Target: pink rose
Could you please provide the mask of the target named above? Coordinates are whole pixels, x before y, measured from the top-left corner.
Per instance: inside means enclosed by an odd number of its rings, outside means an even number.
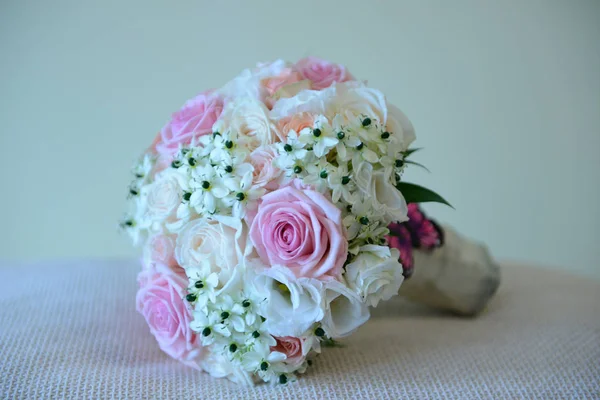
[[[285,354],[287,358],[286,358],[285,362],[291,364],[299,364],[303,362],[304,358],[302,348],[302,343],[301,339],[294,337],[288,336],[283,337],[274,337],[277,343],[276,346],[271,346],[269,350],[279,352]]]
[[[295,66],[305,79],[312,81],[312,89],[319,90],[329,87],[335,82],[343,82],[355,79],[350,74],[343,65],[332,63],[328,61],[314,57],[308,57],[298,61]]]
[[[295,179],[290,185],[267,194],[261,198],[256,215],[249,215],[250,237],[261,260],[269,266],[280,265],[287,267],[298,277],[326,278],[330,277],[339,278],[347,255],[348,245],[340,211],[322,194],[309,188],[303,188],[301,181]]]
[[[156,268],[140,272],[138,279],[140,286],[136,297],[137,309],[144,317],[161,349],[171,357],[189,366],[199,369],[199,359],[203,351],[197,336],[190,328],[191,313],[187,305],[184,301],[187,283],[186,279],[174,273],[167,266],[157,265]]]
[[[275,150],[271,147],[260,146],[250,154],[249,162],[253,165],[254,169],[253,174],[253,184],[268,190],[273,190],[277,188],[277,184],[276,180],[281,176],[282,171],[273,164],[276,154]]]
[[[156,150],[160,155],[171,156],[177,151],[180,144],[183,145],[188,144],[195,138],[212,133],[213,124],[217,121],[223,109],[223,99],[209,91],[201,94],[192,99],[187,101],[180,111],[173,113],[171,120],[163,128],[160,133],[160,140],[156,145]]]

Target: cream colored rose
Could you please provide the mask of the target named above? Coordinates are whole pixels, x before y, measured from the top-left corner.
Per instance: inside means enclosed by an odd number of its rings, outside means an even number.
[[[399,251],[385,246],[368,245],[363,247],[361,252],[351,263],[346,266],[346,270],[345,277],[349,287],[354,291],[369,305],[375,307],[382,300],[387,300],[397,294],[403,280],[402,270],[402,266],[399,262]]]
[[[248,253],[247,244],[247,233],[243,228],[242,222],[231,217],[218,217],[214,220],[198,219],[188,222],[178,236],[176,241],[175,256],[179,264],[184,268],[200,266],[203,260],[208,260],[213,272],[216,272],[219,277],[220,287],[224,286],[233,279],[236,272],[244,269],[241,265]]]
[[[153,221],[162,221],[168,218],[174,212],[181,202],[182,190],[175,176],[168,174],[160,174],[156,181],[151,184],[148,189],[146,199],[146,207],[147,217]]]
[[[415,134],[413,126],[406,116],[396,107],[388,103],[383,93],[376,89],[367,86],[360,82],[354,81],[336,84],[335,88],[335,96],[329,103],[327,107],[329,112],[345,116],[354,117],[364,115],[372,118],[376,118],[379,122],[387,131],[392,132],[399,142],[402,150],[407,149],[410,144],[415,140]]]
[[[277,128],[273,122],[269,119],[269,111],[263,103],[254,99],[246,98],[242,100],[230,102],[226,107],[223,113],[224,129],[229,129],[243,137],[248,143],[248,147],[251,151],[261,146],[270,144],[279,141]]]

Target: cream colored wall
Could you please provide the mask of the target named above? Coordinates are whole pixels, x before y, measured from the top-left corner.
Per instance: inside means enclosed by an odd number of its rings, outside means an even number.
[[[0,5],[0,179],[1,258],[28,260],[86,256],[109,257],[134,255],[126,238],[116,234],[116,222],[121,214],[132,161],[177,107],[198,91],[221,84],[255,61],[317,55],[346,64],[355,75],[382,89],[409,115],[417,129],[418,145],[427,147],[417,158],[431,168],[432,174],[414,171],[407,176],[443,193],[456,207],[456,211],[439,206],[426,207],[434,216],[489,244],[497,258],[522,260],[600,276],[599,257],[600,187],[600,1],[517,0],[495,1],[268,1],[209,2],[197,1],[80,1],[62,2],[4,0]]]

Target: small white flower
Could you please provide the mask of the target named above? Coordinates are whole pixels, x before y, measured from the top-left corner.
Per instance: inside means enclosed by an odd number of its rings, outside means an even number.
[[[154,158],[149,154],[145,154],[134,167],[132,171],[136,180],[138,184],[142,184],[147,182],[151,170],[155,162]]]
[[[354,188],[355,185],[351,178],[350,174],[346,165],[344,163],[328,174],[328,181],[332,191],[332,199],[333,203],[338,203],[341,198],[348,203],[352,204],[355,200],[351,192]]]
[[[266,191],[265,189],[257,186],[252,186],[253,176],[253,171],[249,170],[237,183],[235,180],[228,180],[226,183],[229,189],[233,191],[234,200],[233,207],[233,216],[240,219],[245,216],[247,209],[251,210],[256,206],[256,201],[264,195]]]
[[[277,143],[276,145],[280,156],[277,159],[278,164],[282,169],[286,169],[295,164],[299,160],[303,160],[307,154],[307,150],[304,148],[305,144],[298,140],[298,134],[293,131],[288,132],[287,143]]]
[[[186,268],[186,275],[188,276],[189,284],[189,291],[197,296],[196,304],[196,308],[199,309],[206,307],[208,301],[215,303],[216,299],[215,291],[219,283],[218,273],[212,272],[208,260],[204,260],[200,265]]]
[[[208,346],[218,341],[223,344],[227,343],[226,337],[227,338],[232,335],[228,327],[223,324],[221,316],[218,311],[212,311],[207,314],[201,311],[193,311],[194,320],[190,324],[190,328],[200,334],[201,339],[203,346]]]
[[[313,163],[306,165],[306,169],[307,175],[303,178],[303,182],[310,185],[314,186],[319,192],[324,193],[329,191],[328,177],[336,168],[328,162],[325,157],[319,159],[317,163]]]
[[[318,157],[324,157],[329,151],[329,150],[336,146],[339,141],[325,116],[320,115],[315,118],[314,127],[312,130],[307,129],[303,130],[299,138],[300,141],[310,146],[312,146],[314,154]]]
[[[374,209],[372,199],[368,196],[359,201],[356,201],[351,208],[351,214],[344,217],[343,221],[347,229],[349,238],[352,239],[356,237],[362,230],[367,229],[373,224],[376,224],[381,216],[381,213]]]
[[[274,364],[284,361],[286,357],[283,353],[270,351],[270,346],[274,346],[276,343],[273,338],[272,342],[260,342],[253,346],[252,350],[244,354],[244,357],[241,364],[246,370],[254,372],[258,374],[266,381],[268,381],[272,378],[274,374],[272,370],[273,364]]]
[[[209,165],[196,169],[195,179],[189,183],[194,190],[189,201],[191,206],[195,208],[200,213],[204,212],[215,213],[218,205],[217,200],[226,197],[230,192],[224,184],[222,179],[218,175],[215,168]]]
[[[222,323],[225,325],[232,328],[236,331],[242,333],[245,331],[246,325],[244,320],[243,315],[245,311],[243,306],[239,303],[235,301],[231,295],[227,294],[224,294],[219,297],[218,301],[217,306],[221,312],[221,317],[224,322]]]
[[[370,163],[377,163],[379,159],[377,153],[370,149],[369,146],[361,142],[361,143],[356,149],[352,156],[352,161],[353,165],[358,165],[364,160]]]

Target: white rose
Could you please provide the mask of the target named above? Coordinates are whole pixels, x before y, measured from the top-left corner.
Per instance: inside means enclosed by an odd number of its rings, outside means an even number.
[[[224,129],[228,128],[237,133],[247,141],[249,149],[253,150],[263,145],[268,145],[278,141],[277,129],[273,122],[270,120],[268,115],[269,111],[263,103],[254,99],[247,98],[237,101],[233,101],[228,104],[223,112],[222,120],[225,121]]]
[[[392,104],[388,103],[383,93],[377,89],[371,88],[358,81],[352,81],[336,84],[336,96],[328,106],[329,112],[344,115],[350,114],[354,116],[366,115],[377,118],[381,125],[387,130],[391,132],[398,141],[402,150],[406,150],[411,143],[415,140],[415,131],[410,121],[403,112]]]
[[[350,82],[338,83],[335,86],[335,97],[331,99],[328,105],[329,112],[333,114],[339,114],[343,116],[349,115],[356,116],[366,115],[377,119],[384,127],[388,117],[388,109],[385,97],[381,91],[367,86],[360,82],[354,81]]]
[[[386,246],[369,245],[361,248],[361,253],[355,258],[353,262],[347,265],[345,276],[349,287],[353,290],[370,306],[376,307],[379,301],[388,299],[397,294],[403,280],[402,270],[402,266],[399,262],[399,251],[396,249],[390,249]]]
[[[169,174],[165,174],[161,176],[148,187],[146,198],[146,216],[153,221],[161,221],[167,219],[176,209],[181,202],[182,190],[175,176]]]
[[[300,337],[316,322],[320,321],[324,315],[323,292],[323,285],[320,280],[309,278],[298,278],[287,268],[280,266],[274,266],[264,269],[258,273],[255,282],[256,287],[267,299],[262,308],[261,313],[266,319],[265,323],[268,331],[271,335]]]
[[[407,215],[408,211],[407,204],[401,192],[387,179],[386,180],[384,171],[379,171],[373,174],[371,191],[374,207],[383,214],[387,223],[394,222],[403,222],[409,220]]]
[[[325,290],[326,313],[322,321],[322,325],[327,335],[334,339],[344,337],[349,335],[366,322],[371,317],[367,306],[363,303],[358,295],[347,287],[344,283],[333,280],[326,283]]]
[[[274,105],[271,111],[270,115],[272,119],[277,120],[300,113],[305,112],[315,115],[333,115],[328,113],[328,106],[334,98],[336,92],[335,85],[326,89],[318,91],[312,90],[303,90],[292,97],[279,99]]]
[[[227,286],[230,281],[239,280],[239,271],[243,270],[243,264],[246,256],[250,253],[251,245],[247,238],[247,230],[239,219],[219,216],[212,220],[198,219],[188,222],[178,236],[176,241],[175,256],[179,264],[185,268],[193,267],[201,265],[203,260],[208,260],[212,271],[218,274],[221,291]]]

